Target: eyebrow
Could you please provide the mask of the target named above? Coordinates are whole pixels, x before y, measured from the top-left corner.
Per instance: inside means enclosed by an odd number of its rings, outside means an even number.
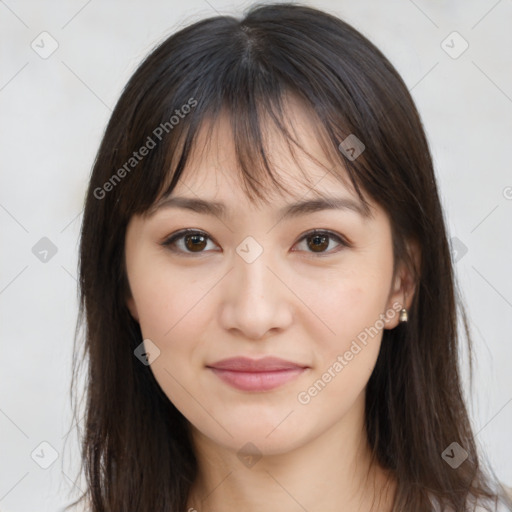
[[[322,197],[322,198],[299,201],[285,206],[277,211],[277,217],[284,219],[293,218],[308,214],[325,210],[347,210],[352,211],[359,215],[364,219],[372,217],[370,210],[367,205],[345,197]],[[151,214],[163,208],[178,208],[192,211],[201,214],[216,216],[222,219],[226,219],[229,215],[227,206],[223,203],[215,201],[209,201],[198,198],[178,196],[169,196],[159,201],[151,210]]]

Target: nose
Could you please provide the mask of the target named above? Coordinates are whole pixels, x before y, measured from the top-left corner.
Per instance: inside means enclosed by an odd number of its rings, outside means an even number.
[[[220,313],[220,320],[223,328],[245,339],[260,340],[268,337],[271,332],[281,332],[291,325],[293,317],[293,305],[291,299],[294,295],[285,284],[284,276],[280,276],[279,271],[268,256],[271,251],[264,251],[252,263],[237,254],[234,259],[234,268],[229,272]]]

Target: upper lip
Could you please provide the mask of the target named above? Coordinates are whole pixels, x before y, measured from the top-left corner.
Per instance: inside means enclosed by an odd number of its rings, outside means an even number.
[[[267,356],[259,359],[253,359],[246,357],[237,357],[221,360],[206,366],[217,369],[244,372],[263,372],[285,370],[301,368],[306,368],[307,366],[289,361],[280,358]]]

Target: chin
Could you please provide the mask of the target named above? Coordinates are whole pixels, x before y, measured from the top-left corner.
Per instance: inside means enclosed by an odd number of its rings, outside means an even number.
[[[285,421],[286,414],[281,414],[278,420],[268,421],[258,421],[257,415],[248,416],[243,419],[228,421],[227,417],[222,424],[227,432],[216,424],[202,425],[200,430],[195,425],[194,430],[199,431],[200,435],[219,445],[240,455],[246,453],[258,456],[268,456],[284,454],[297,448],[306,443],[315,436],[313,429],[303,422],[298,428],[291,420],[292,413]],[[291,424],[286,424],[289,420]]]

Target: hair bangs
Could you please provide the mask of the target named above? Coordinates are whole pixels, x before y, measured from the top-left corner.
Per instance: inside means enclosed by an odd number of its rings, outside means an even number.
[[[280,195],[294,195],[282,178],[270,156],[270,148],[276,144],[276,135],[284,142],[293,161],[302,174],[302,181],[294,175],[294,181],[306,187],[305,195],[310,193],[322,196],[314,187],[329,173],[349,188],[353,187],[361,200],[367,215],[371,214],[366,198],[360,189],[360,171],[357,164],[344,157],[337,145],[339,140],[347,136],[349,130],[344,131],[339,127],[349,123],[344,119],[338,119],[335,125],[319,116],[310,101],[303,96],[300,91],[274,79],[270,87],[268,82],[264,84],[265,75],[246,68],[230,76],[226,75],[225,82],[217,81],[218,89],[201,95],[195,112],[168,138],[164,158],[165,164],[159,168],[149,167],[146,172],[158,174],[161,186],[157,194],[149,197],[140,213],[150,215],[156,210],[160,200],[171,195],[179,180],[184,178],[184,173],[196,171],[190,163],[192,154],[199,151],[200,161],[204,161],[204,155],[211,155],[214,138],[212,134],[215,129],[219,129],[221,117],[225,117],[235,151],[236,165],[233,171],[237,173],[242,190],[251,202],[270,203],[276,192]],[[305,148],[303,143],[297,136],[289,108],[291,101],[296,102],[310,122],[311,134],[321,149],[322,154],[316,156]],[[304,167],[305,160],[326,171],[319,179],[313,179]],[[237,77],[237,82],[233,82],[233,76]],[[302,160],[298,154],[307,157]],[[279,169],[285,173],[288,169]],[[244,91],[243,97],[239,91]]]

